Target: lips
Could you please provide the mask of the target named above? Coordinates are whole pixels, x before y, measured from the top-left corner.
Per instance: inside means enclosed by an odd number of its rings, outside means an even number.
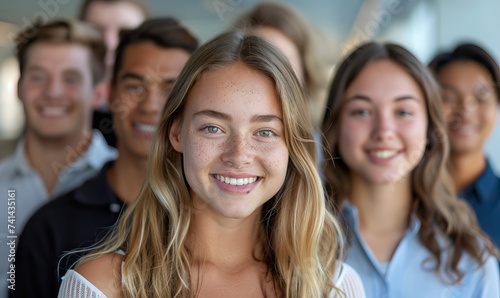
[[[456,135],[470,135],[476,133],[476,125],[471,124],[459,123],[453,123],[451,124],[450,125],[450,132]]]

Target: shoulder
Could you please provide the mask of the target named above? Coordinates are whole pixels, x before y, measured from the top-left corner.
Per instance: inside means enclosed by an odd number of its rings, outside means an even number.
[[[0,177],[10,177],[15,169],[17,168],[17,164],[16,159],[14,154],[7,156],[0,160]]]
[[[350,266],[345,263],[342,263],[338,274],[336,279],[335,284],[347,297],[354,297],[358,298],[366,297],[363,285],[361,279],[356,271]]]
[[[104,255],[83,264],[74,270],[91,283],[108,297],[121,297],[121,268],[123,260],[123,255],[113,253]]]

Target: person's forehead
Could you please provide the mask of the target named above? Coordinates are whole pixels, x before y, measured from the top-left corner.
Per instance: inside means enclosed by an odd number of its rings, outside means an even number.
[[[125,48],[122,65],[120,72],[135,70],[144,72],[145,70],[151,78],[156,77],[160,78],[180,71],[189,57],[189,53],[183,49],[177,48],[167,48],[158,46],[151,42],[141,42],[139,43],[131,44]]]
[[[90,53],[90,49],[83,45],[76,43],[58,43],[36,42],[28,48],[25,57],[25,67],[28,68],[34,65],[47,68],[49,70],[54,70],[62,68],[67,68],[86,69],[90,72],[91,66],[89,59]]]
[[[143,11],[139,6],[127,1],[108,2],[98,1],[90,3],[85,16],[85,21],[102,26],[111,26],[113,25],[119,27],[130,28],[138,26],[146,17]]]

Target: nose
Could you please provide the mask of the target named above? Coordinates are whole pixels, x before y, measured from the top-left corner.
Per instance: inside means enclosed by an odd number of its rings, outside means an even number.
[[[163,108],[165,101],[165,95],[158,87],[154,86],[148,86],[143,98],[143,99],[140,103],[140,109],[142,113],[156,114],[160,113]]]
[[[47,97],[51,99],[55,99],[61,97],[64,92],[64,88],[62,83],[60,79],[55,78],[51,78],[47,83],[47,84],[45,88],[45,93]]]
[[[374,139],[380,142],[391,140],[394,136],[394,132],[395,128],[394,121],[390,115],[388,115],[388,113],[381,112],[376,114],[376,116],[374,120],[375,122],[373,126],[373,135]]]
[[[235,134],[229,138],[226,142],[224,146],[224,152],[222,156],[223,162],[232,167],[237,168],[241,168],[251,163],[254,155],[252,146],[249,142],[244,136],[239,134]]]
[[[473,114],[476,110],[477,108],[477,104],[475,96],[471,94],[464,96],[457,101],[454,107],[454,114],[462,120],[467,118]]]

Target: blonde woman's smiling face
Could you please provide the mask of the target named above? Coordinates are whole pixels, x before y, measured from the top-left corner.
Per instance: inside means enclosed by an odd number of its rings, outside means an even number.
[[[215,216],[229,218],[245,218],[260,210],[262,205],[276,194],[283,185],[287,170],[289,154],[285,141],[283,119],[280,103],[272,80],[241,63],[236,63],[223,68],[206,72],[189,92],[182,116],[174,119],[170,132],[170,140],[175,150],[183,153],[184,174],[190,187],[193,200],[205,207],[201,212],[208,212]]]

